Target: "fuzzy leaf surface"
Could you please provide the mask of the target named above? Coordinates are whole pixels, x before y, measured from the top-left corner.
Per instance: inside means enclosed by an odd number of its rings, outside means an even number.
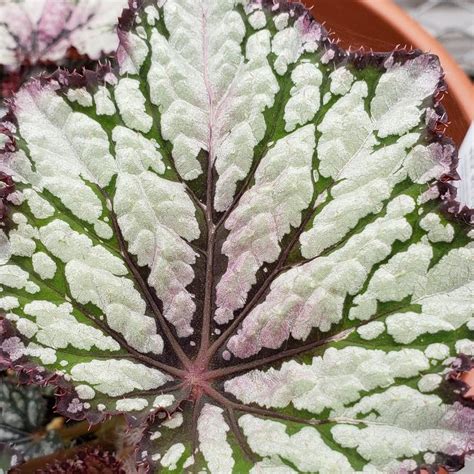
[[[459,353],[472,357],[474,261],[472,211],[458,206],[450,181],[456,177],[456,154],[453,145],[438,132],[445,116],[437,101],[444,87],[438,59],[421,53],[350,54],[340,50],[300,4],[225,0],[140,1],[122,16],[116,69],[101,68],[82,77],[59,73],[49,80],[34,80],[19,91],[4,127],[9,139],[2,159],[6,217],[2,238],[1,305],[5,312],[0,347],[7,365],[27,372],[33,381],[57,383],[63,390],[57,406],[66,416],[98,422],[107,414],[126,413],[131,424],[143,435],[137,461],[159,472],[258,473],[262,472],[383,473],[398,472],[463,456],[473,448],[473,409],[448,390],[450,365]]]

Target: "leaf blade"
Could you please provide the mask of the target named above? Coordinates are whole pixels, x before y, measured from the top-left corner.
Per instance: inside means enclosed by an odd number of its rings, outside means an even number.
[[[123,258],[124,275],[78,261],[66,262],[64,290],[110,329],[114,319],[138,321],[131,313],[120,319],[119,305],[129,298],[144,318],[155,318],[155,327],[145,325],[137,336],[135,325],[114,325],[123,354],[102,360],[94,349],[88,371],[80,359],[74,360],[75,385],[89,383],[104,390],[91,404],[93,413],[99,399],[106,413],[127,412],[129,420],[143,430],[144,438],[137,461],[165,469],[257,472],[265,467],[284,472],[323,472],[336,467],[352,472],[400,469],[433,462],[433,452],[463,456],[470,435],[466,429],[472,410],[445,398],[443,378],[455,353],[469,350],[472,293],[472,235],[462,219],[451,220],[443,213],[446,207],[467,218],[469,210],[459,211],[448,183],[455,175],[454,146],[433,133],[439,118],[436,95],[442,87],[442,71],[433,56],[401,52],[383,56],[346,54],[336,47],[302,7],[283,2],[273,10],[270,2],[190,2],[175,0],[162,5],[147,2],[123,14],[118,69],[73,81],[64,74],[50,97],[85,128],[68,130],[76,150],[60,135],[79,188],[95,189],[96,215],[83,226],[113,256]],[[433,408],[432,426],[425,426],[406,404],[410,397]],[[89,144],[74,139],[92,129],[103,157],[103,166],[86,153]],[[68,186],[56,191],[67,213],[87,222],[80,202],[66,201]],[[39,167],[39,138],[32,133],[20,146]],[[165,412],[153,404],[159,394],[177,394]],[[330,466],[303,450],[304,442],[328,455]],[[124,379],[102,380],[105,364],[119,372]],[[163,350],[152,351],[151,335],[163,338]],[[107,217],[114,237],[94,225]],[[164,437],[151,439],[154,429],[163,426]],[[270,446],[266,440],[278,432],[279,444]],[[213,419],[209,433],[201,428],[206,418]],[[36,84],[40,91],[51,89],[51,81]],[[238,267],[245,257],[255,259],[251,265]],[[23,274],[16,276],[24,287],[28,282]],[[19,120],[17,136],[26,128]],[[112,281],[120,289],[111,296]],[[442,432],[435,440],[432,429]]]

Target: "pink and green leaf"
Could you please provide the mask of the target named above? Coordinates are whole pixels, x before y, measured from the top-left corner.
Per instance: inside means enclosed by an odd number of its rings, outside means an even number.
[[[136,460],[161,472],[367,472],[406,472],[424,464],[443,463],[473,450],[473,411],[463,397],[452,397],[452,364],[459,353],[472,358],[474,259],[472,211],[457,204],[451,181],[456,179],[456,149],[437,129],[446,118],[438,100],[445,86],[439,62],[434,56],[402,50],[388,54],[345,53],[301,5],[284,2],[216,0],[142,1],[122,14],[117,65],[81,75],[60,72],[49,79],[33,80],[20,90],[3,125],[7,139],[2,159],[5,215],[0,267],[1,303],[6,315],[0,330],[3,364],[27,372],[33,381],[60,383],[59,410],[68,416],[96,421],[122,412],[144,436]]]

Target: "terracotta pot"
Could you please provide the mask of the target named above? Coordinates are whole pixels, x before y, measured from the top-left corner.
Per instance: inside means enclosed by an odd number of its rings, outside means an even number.
[[[388,51],[400,47],[416,48],[436,54],[440,57],[445,74],[449,92],[444,98],[442,102],[447,111],[450,123],[446,132],[459,146],[464,138],[471,122],[474,118],[474,89],[469,79],[452,57],[431,35],[391,0],[305,0],[304,3],[311,8],[316,19],[321,23],[331,32],[333,37],[339,38],[342,47],[357,49],[362,46],[365,50]]]

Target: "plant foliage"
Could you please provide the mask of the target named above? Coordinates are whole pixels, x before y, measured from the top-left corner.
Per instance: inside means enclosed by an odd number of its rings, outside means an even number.
[[[159,472],[257,473],[262,472],[391,473],[462,458],[473,448],[473,409],[450,389],[451,364],[459,353],[472,357],[474,266],[472,211],[457,205],[451,181],[456,178],[456,150],[440,131],[446,118],[439,101],[445,88],[438,58],[417,52],[398,51],[388,54],[343,52],[301,5],[286,2],[221,0],[135,0],[121,18],[117,64],[80,75],[59,72],[49,79],[32,80],[18,92],[3,126],[7,139],[2,159],[5,218],[1,233],[0,304],[6,315],[0,327],[3,364],[26,373],[33,383],[53,383],[59,386],[58,410],[69,418],[99,422],[107,416],[126,412],[130,424],[143,435],[136,461]]]
[[[16,91],[25,79],[43,70],[54,70],[59,64],[72,70],[80,67],[88,62],[100,59],[103,53],[109,54],[115,51],[118,44],[116,30],[117,20],[122,10],[128,4],[126,0],[0,0],[0,62],[1,94],[5,97]]]
[[[7,444],[0,443],[0,474],[7,474],[11,468],[15,466],[22,461],[21,455],[13,448]]]
[[[125,474],[125,470],[119,460],[110,452],[99,449],[88,448],[80,450],[72,457],[64,460],[58,460],[48,465],[42,469],[36,474],[81,474],[85,473],[92,474]]]
[[[46,431],[44,427],[47,408],[47,399],[43,396],[42,389],[36,386],[19,386],[2,376],[0,388],[0,441],[5,447],[2,451],[5,460],[13,457],[26,460],[50,454],[62,448],[63,444],[59,436],[53,431]],[[6,446],[11,446],[10,451]]]

